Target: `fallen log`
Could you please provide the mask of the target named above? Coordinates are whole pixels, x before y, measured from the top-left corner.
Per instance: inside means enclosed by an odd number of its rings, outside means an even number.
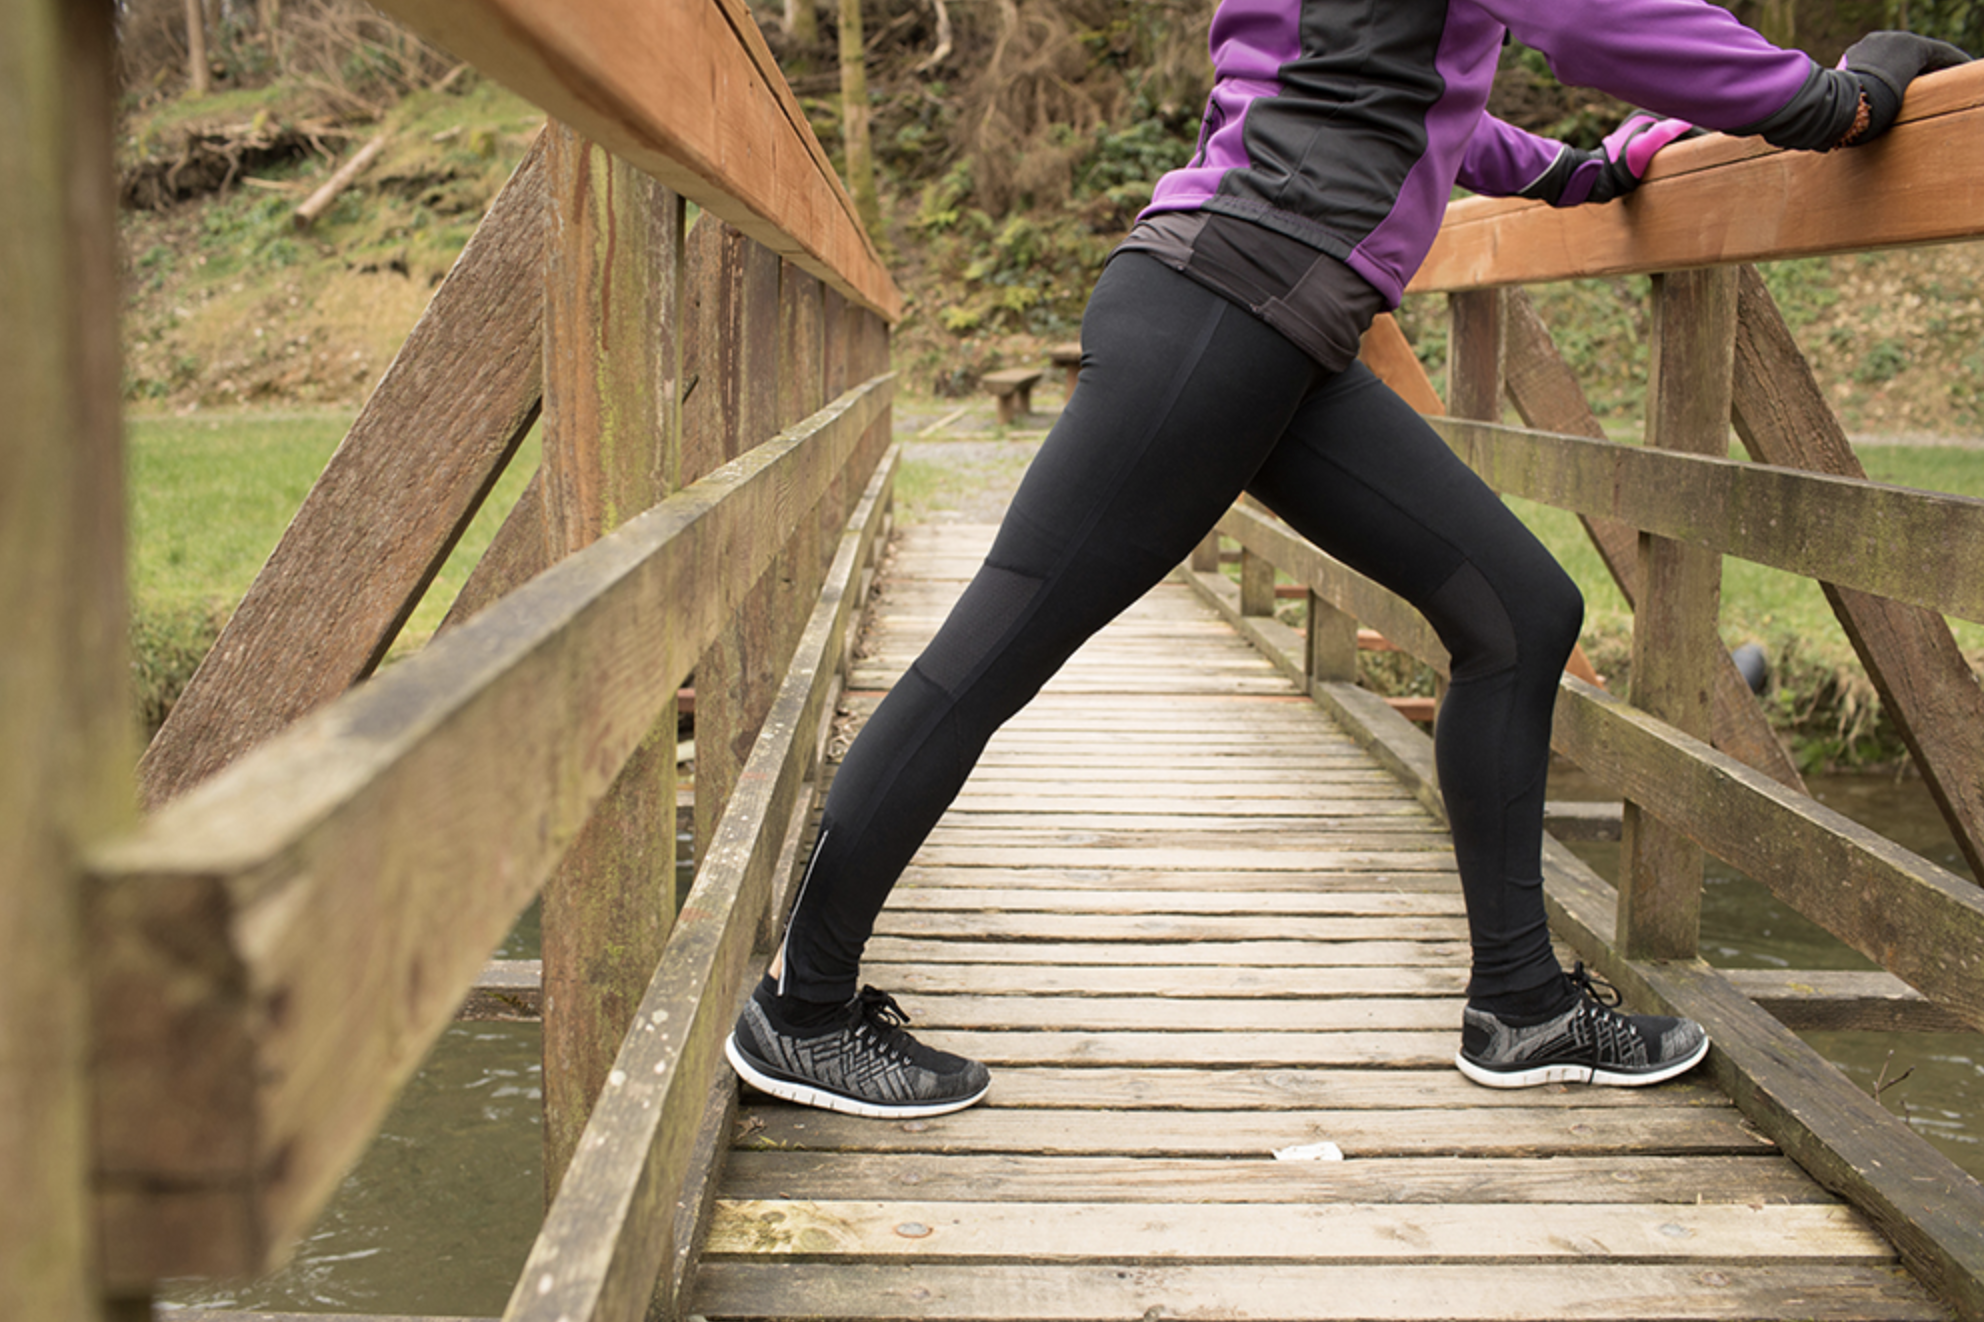
[[[390,135],[382,133],[371,140],[333,173],[331,177],[297,208],[293,217],[295,228],[306,231],[314,222],[359,175],[380,155]]]

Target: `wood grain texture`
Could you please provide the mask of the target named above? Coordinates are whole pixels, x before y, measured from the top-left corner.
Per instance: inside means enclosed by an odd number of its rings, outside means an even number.
[[[1670,454],[1645,447],[1447,419],[1428,420],[1496,489],[1585,515],[1612,519],[1659,535],[1810,577],[1971,619],[1984,619],[1984,583],[1963,568],[1984,554],[1984,500],[1697,455]]]
[[[154,809],[372,673],[536,417],[541,389],[542,221],[546,197],[541,148],[533,148],[511,178],[433,298],[138,765],[143,799]]]
[[[1712,732],[1711,695],[1725,650],[1719,636],[1721,560],[1712,550],[1653,535],[1639,537],[1638,596],[1634,604],[1631,702],[1689,737],[1707,740]],[[1648,404],[1647,445],[1664,451],[1720,457],[1727,453],[1730,387],[1736,314],[1736,278],[1730,269],[1661,274],[1654,281],[1654,330]],[[1628,794],[1622,819],[1619,942],[1626,958],[1693,959],[1698,946],[1704,855],[1682,825],[1659,820]]]
[[[1984,694],[1944,620],[1935,612],[1827,583],[1824,590],[1924,778],[1974,876],[1984,877]],[[1746,267],[1741,274],[1734,399],[1734,422],[1753,458],[1760,462],[1860,478],[1865,473],[1757,271]]]
[[[547,208],[544,273],[543,524],[548,562],[575,553],[660,501],[676,485],[679,466],[684,207],[679,197],[554,121],[544,129]],[[544,1172],[547,1203],[554,1194],[661,954],[674,906],[676,715],[667,701],[572,841],[542,891]]]
[[[1824,154],[1775,150],[1757,140],[1717,136],[1674,144],[1660,153],[1636,193],[1614,204],[1560,209],[1517,199],[1472,198],[1451,207],[1440,234],[1409,288],[1417,293],[1635,272],[1647,273],[1710,265],[1970,238],[1984,232],[1984,132],[1984,68],[1970,66],[1928,75],[1912,83],[1901,120],[1883,140],[1864,148]]]
[[[784,830],[802,787],[851,614],[857,604],[852,591],[874,524],[848,530],[797,654],[709,848],[628,1035],[506,1309],[506,1319],[642,1319],[665,1271],[673,1273],[685,1229],[676,1212],[686,1198],[700,1202],[701,1190],[693,1185],[707,1099],[715,1086],[730,1087],[720,1052],[748,978],[753,945],[776,894],[775,865],[795,858]]]
[[[1517,289],[1509,294],[1507,324],[1510,341],[1507,376],[1510,398],[1528,428],[1605,440],[1606,435],[1526,292]],[[1711,725],[1714,745],[1794,789],[1805,790],[1804,781],[1727,652],[1716,665],[1711,698]],[[1627,524],[1600,516],[1580,515],[1580,521],[1630,608],[1639,596],[1638,533]]]
[[[102,1225],[90,1195],[88,1008],[79,858],[89,842],[129,822],[131,794],[122,432],[119,411],[117,230],[112,151],[114,33],[109,6],[33,0],[0,11],[0,230],[0,400],[8,426],[0,445],[0,608],[11,623],[0,666],[0,879],[0,939],[8,953],[0,978],[0,1177],[12,1192],[0,1206],[0,1316],[91,1322],[99,1315],[94,1240]]]
[[[774,549],[765,538],[789,492],[823,491],[866,433],[890,386],[885,378],[861,389],[549,570],[405,663],[311,717],[92,856],[90,909],[103,1176],[112,1193],[143,1212],[133,1232],[172,1224],[175,1206],[221,1207],[237,1217],[230,1227],[183,1240],[212,1254],[174,1263],[173,1272],[248,1272],[309,1220],[502,937]],[[146,1233],[117,1236],[116,1254],[160,1267]]]
[[[1505,336],[1504,297],[1500,290],[1462,291],[1449,296],[1449,373],[1447,415],[1494,422],[1502,419]]]
[[[1409,1274],[1392,1265],[1171,1265],[1130,1260],[1081,1266],[1012,1264],[1003,1266],[755,1263],[713,1263],[703,1274],[691,1305],[700,1316],[735,1317],[1011,1319],[1017,1322],[1068,1322],[1160,1316],[1199,1317],[1233,1313],[1236,1299],[1247,1300],[1243,1317],[1308,1322],[1395,1319],[1399,1322],[1521,1322],[1591,1316],[1599,1305],[1621,1317],[1683,1319],[1941,1319],[1942,1308],[1914,1283],[1888,1267],[1725,1265],[1705,1271],[1699,1263],[1605,1267],[1541,1263],[1415,1266]]]
[[[705,1260],[790,1255],[814,1260],[889,1261],[929,1255],[963,1261],[1089,1262],[1105,1260],[1289,1263],[1312,1259],[1323,1242],[1334,1261],[1484,1261],[1604,1258],[1610,1262],[1820,1259],[1831,1262],[1887,1263],[1894,1250],[1845,1206],[1764,1207],[1743,1205],[1542,1207],[1518,1217],[1498,1203],[1423,1205],[1259,1203],[1253,1204],[1144,1203],[1126,1217],[1112,1204],[1079,1202],[938,1202],[904,1201],[736,1200],[719,1204]],[[905,1222],[928,1233],[904,1234]]]
[[[612,0],[580,6],[537,0],[388,0],[387,11],[610,151],[771,249],[799,263],[891,321],[900,315],[901,298],[742,0],[692,0],[664,5]]]
[[[1557,700],[1554,740],[1557,748],[1666,819],[1681,823],[1710,852],[1762,882],[1780,898],[1950,1011],[1984,1027],[1984,895],[1977,887],[1807,798],[1587,686],[1567,678]]]

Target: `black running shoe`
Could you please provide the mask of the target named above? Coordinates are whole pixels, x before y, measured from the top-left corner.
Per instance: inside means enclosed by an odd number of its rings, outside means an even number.
[[[922,1045],[902,1028],[909,1019],[890,995],[866,986],[848,1005],[844,1020],[810,1037],[777,1029],[761,1001],[763,990],[753,993],[726,1044],[726,1056],[740,1077],[760,1090],[781,1099],[858,1116],[881,1118],[914,1118],[958,1111],[983,1099],[989,1088],[989,1073],[983,1064]]]
[[[1624,1014],[1613,1008],[1620,1001],[1617,991],[1595,979],[1579,964],[1571,977],[1579,995],[1572,1008],[1539,1023],[1515,1026],[1486,1011],[1465,1009],[1462,1045],[1455,1062],[1471,1080],[1490,1087],[1517,1088],[1556,1082],[1576,1082],[1621,1086],[1644,1086],[1670,1079],[1692,1068],[1705,1057],[1709,1044],[1702,1026],[1688,1019]]]

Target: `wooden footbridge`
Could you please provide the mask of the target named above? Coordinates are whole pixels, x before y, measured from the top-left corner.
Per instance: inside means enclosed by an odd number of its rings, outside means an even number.
[[[1625,799],[1618,890],[1552,846],[1547,877],[1559,939],[1644,1006],[1704,1020],[1717,1047],[1696,1077],[1646,1093],[1475,1090],[1451,1070],[1465,940],[1425,735],[1352,681],[1360,623],[1440,669],[1440,644],[1395,600],[1244,505],[1180,572],[1108,631],[1000,739],[897,893],[870,966],[936,1038],[995,1063],[989,1104],[928,1122],[870,1123],[740,1099],[719,1052],[737,1002],[769,951],[833,754],[961,588],[987,530],[892,528],[888,327],[901,303],[740,0],[392,0],[385,6],[547,109],[554,121],[494,207],[143,761],[127,738],[113,204],[109,185],[110,5],[24,0],[0,10],[0,344],[0,584],[6,609],[0,787],[0,1318],[148,1318],[161,1280],[265,1271],[307,1227],[445,1023],[490,998],[542,1007],[550,1204],[506,1317],[1106,1319],[1984,1318],[1984,1192],[1796,1037],[1806,1027],[1984,1029],[1984,892],[1814,803],[1763,724],[1715,635],[1719,557],[1738,555],[1824,582],[1974,870],[1984,861],[1984,700],[1943,618],[1984,619],[1984,502],[1869,483],[1748,262],[1984,235],[1984,69],[1927,79],[1886,144],[1820,158],[1714,137],[1672,148],[1629,203],[1567,212],[1485,200],[1457,206],[1418,287],[1452,294],[1450,394],[1443,408],[1388,320],[1365,353],[1498,488],[1578,512],[1636,609],[1632,702],[1567,676],[1557,711],[1557,746]],[[1605,442],[1519,285],[1624,271],[1654,274],[1656,341],[1644,444]],[[1882,966],[1875,975],[1725,976],[1695,955],[1703,853],[1726,859]],[[534,423],[545,460],[436,641],[371,674],[462,527]],[[678,695],[694,683],[696,883],[678,907],[672,885]],[[484,967],[519,912],[543,897],[541,965]],[[1307,602],[1300,630],[1274,618],[1279,585]],[[881,550],[894,546],[877,611],[862,624]]]

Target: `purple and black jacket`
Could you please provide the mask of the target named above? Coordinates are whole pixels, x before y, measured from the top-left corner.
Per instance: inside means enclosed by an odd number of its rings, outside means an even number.
[[[1851,74],[1821,69],[1805,54],[1778,48],[1706,0],[1223,0],[1210,28],[1215,77],[1195,158],[1162,178],[1143,217],[1145,233],[1126,244],[1179,260],[1199,230],[1177,223],[1189,212],[1244,221],[1349,266],[1391,308],[1428,251],[1455,183],[1478,192],[1574,203],[1588,192],[1573,176],[1586,159],[1485,114],[1498,55],[1508,34],[1543,53],[1563,82],[1599,89],[1653,112],[1736,134],[1759,134],[1779,146],[1824,149],[1848,132],[1858,105],[1859,87]],[[1170,216],[1153,241],[1148,223]]]

